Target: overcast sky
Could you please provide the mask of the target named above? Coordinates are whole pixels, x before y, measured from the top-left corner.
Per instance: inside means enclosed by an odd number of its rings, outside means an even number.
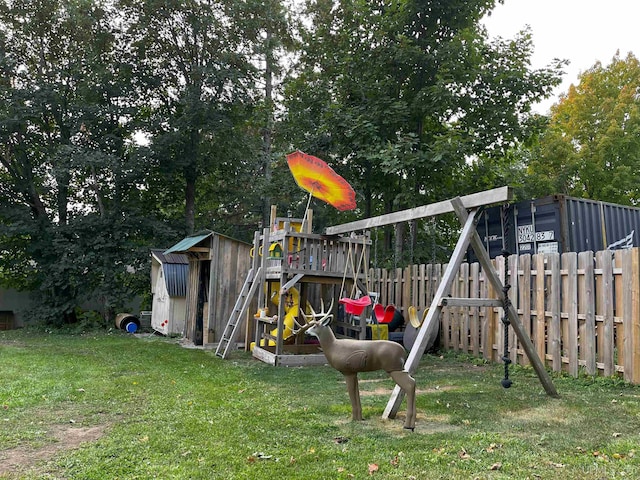
[[[500,36],[504,38],[512,38],[514,34],[529,25],[532,31],[534,48],[531,67],[538,68],[548,65],[553,58],[569,59],[570,63],[563,78],[563,83],[556,90],[553,98],[533,108],[540,113],[547,113],[551,105],[557,102],[557,96],[567,91],[570,85],[578,83],[578,74],[590,68],[599,60],[604,66],[608,65],[618,49],[623,59],[630,50],[636,57],[640,57],[640,0],[505,0],[504,4],[496,7],[491,15],[484,20],[491,37]]]

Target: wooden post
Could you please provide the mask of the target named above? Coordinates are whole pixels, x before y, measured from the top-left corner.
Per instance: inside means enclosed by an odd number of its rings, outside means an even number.
[[[629,252],[631,257],[630,262],[624,262],[631,264],[631,295],[631,299],[626,300],[629,305],[630,310],[628,318],[631,323],[630,329],[632,338],[631,345],[631,364],[632,368],[631,381],[635,384],[640,384],[640,302],[638,295],[640,292],[640,252],[636,247]]]
[[[477,357],[480,353],[480,336],[479,311],[480,307],[472,307],[470,316],[471,348],[472,354]],[[479,274],[480,270],[478,262],[474,262],[470,267],[471,272],[470,285],[471,298],[479,298],[480,296]]]
[[[468,216],[448,265],[442,278],[423,324],[419,331],[413,346],[405,364],[405,369],[410,373],[415,372],[426,347],[427,342],[436,327],[442,308],[439,301],[448,294],[450,290],[452,281],[457,273],[469,243],[469,239],[475,231],[475,217],[478,210],[472,210]],[[393,391],[390,399],[383,413],[382,418],[395,418],[403,397],[403,392],[397,384]]]
[[[600,289],[598,293],[598,313],[603,318],[602,327],[598,329],[598,333],[602,333],[601,346],[601,360],[603,364],[604,372],[604,376],[610,376],[615,373],[614,350],[614,330],[613,301],[611,293],[613,285],[613,260],[610,251],[600,251],[596,253],[596,267],[601,269],[601,276]]]
[[[550,301],[551,319],[549,333],[551,340],[548,347],[552,358],[552,367],[554,371],[558,372],[562,370],[561,331],[561,321],[560,317],[561,311],[560,296],[561,292],[560,273],[560,259],[558,253],[548,253],[549,267],[551,273],[550,294]]]
[[[544,360],[546,356],[546,339],[545,296],[545,275],[544,254],[541,253],[533,255],[533,262],[535,265],[536,275],[535,288],[536,286],[535,303],[536,317],[533,334],[533,338],[537,351],[538,356]]]
[[[547,394],[556,398],[558,394],[543,363],[536,353],[530,338],[526,334],[521,324],[514,306],[510,304],[508,311],[511,326],[516,334]],[[470,239],[471,245],[481,265],[485,270],[485,274],[495,289],[498,295],[500,300],[504,300],[504,294],[502,289],[502,285],[496,271],[492,267],[489,255],[484,246],[475,228]],[[467,213],[462,204],[454,199],[452,202],[457,214],[461,221],[464,219]]]
[[[592,251],[578,253],[579,268],[582,274],[579,290],[581,295],[579,301],[580,313],[584,315],[585,320],[583,325],[580,329],[580,345],[584,359],[586,373],[590,375],[595,375],[597,371],[596,340],[596,332],[595,291],[594,270],[593,253]]]
[[[523,327],[526,335],[531,339],[531,257],[528,253],[519,257],[519,267],[522,272],[522,279],[518,282],[518,286],[520,295],[520,308]],[[526,355],[523,355],[521,365],[529,365],[529,361]]]
[[[567,337],[565,340],[568,358],[568,373],[577,378],[579,369],[578,346],[579,337],[578,324],[578,297],[577,260],[577,254],[574,252],[567,252],[562,255],[562,267],[568,272],[565,281],[566,286],[563,290],[564,308],[562,310],[568,313]]]

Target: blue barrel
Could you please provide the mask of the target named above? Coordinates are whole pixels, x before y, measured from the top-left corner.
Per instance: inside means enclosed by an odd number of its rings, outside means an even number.
[[[116,327],[129,333],[133,333],[137,332],[140,327],[140,320],[135,315],[128,313],[121,313],[116,315],[115,322]]]

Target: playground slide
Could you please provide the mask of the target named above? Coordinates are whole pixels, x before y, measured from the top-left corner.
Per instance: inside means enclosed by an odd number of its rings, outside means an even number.
[[[295,319],[299,313],[299,293],[297,289],[291,288],[285,297],[286,298],[284,324],[283,340],[285,340],[292,336],[295,323]],[[276,294],[280,287],[276,283],[275,287],[275,291],[271,299],[274,304],[278,306],[280,297]],[[270,331],[270,333],[273,337],[277,337],[277,327]],[[275,342],[269,339],[268,346],[275,346]],[[255,345],[255,342],[251,342],[250,349],[252,352]],[[265,346],[265,341],[263,338],[260,342],[260,346]]]

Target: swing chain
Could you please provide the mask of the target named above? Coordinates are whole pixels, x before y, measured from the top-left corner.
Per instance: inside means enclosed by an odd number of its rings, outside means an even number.
[[[504,328],[504,347],[502,359],[504,363],[504,377],[500,384],[505,388],[511,388],[512,382],[509,378],[509,366],[512,362],[509,353],[509,332],[508,328],[510,324],[509,315],[509,310],[511,306],[511,302],[509,297],[509,293],[511,286],[507,281],[508,269],[508,259],[509,255],[508,246],[509,224],[508,205],[504,204],[502,208],[503,247],[502,251],[504,275],[503,298],[503,312],[502,321]]]
[[[510,286],[508,284],[503,287],[503,313],[502,322],[504,326],[504,349],[502,359],[504,363],[504,377],[501,383],[504,388],[508,388],[512,385],[512,381],[509,378],[509,366],[512,362],[509,355],[509,332],[508,328],[510,324],[508,313],[508,311],[512,303],[508,297]]]

